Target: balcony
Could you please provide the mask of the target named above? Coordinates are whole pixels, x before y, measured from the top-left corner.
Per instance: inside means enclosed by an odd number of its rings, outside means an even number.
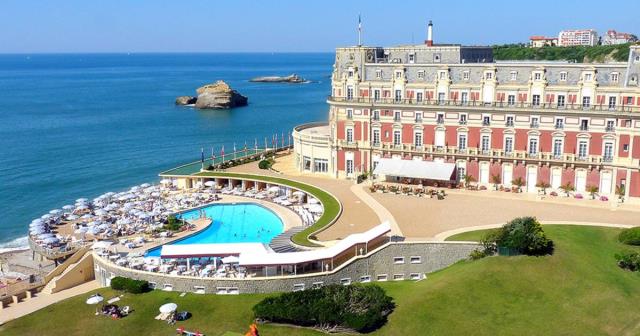
[[[464,120],[459,120],[459,125],[467,125],[467,121],[466,119]]]
[[[554,111],[561,110],[590,111],[611,113],[614,112],[640,112],[640,107],[631,105],[617,105],[611,110],[608,104],[600,104],[583,106],[583,104],[567,104],[563,105],[549,102],[545,103],[540,103],[537,107],[532,103],[518,102],[511,104],[505,101],[486,103],[482,101],[470,101],[464,102],[460,100],[445,100],[429,99],[420,101],[414,98],[401,99],[387,98],[380,98],[376,100],[371,97],[354,97],[350,99],[346,97],[340,97],[328,96],[329,102],[338,103],[342,102],[366,104],[408,105],[415,106],[454,107],[463,107],[468,106],[480,108],[488,110],[496,109],[515,110],[550,110]]]
[[[605,131],[608,132],[615,132],[615,127],[613,126],[606,126]]]
[[[539,123],[535,122],[537,123],[532,123],[530,124],[530,128],[534,128],[535,129],[539,128]]]
[[[482,126],[490,126],[490,121],[484,120],[482,122]]]
[[[579,131],[588,131],[589,129],[590,128],[586,125],[581,125],[579,129],[581,130]]]
[[[564,124],[560,124],[556,123],[554,126],[554,128],[559,130],[564,129]]]
[[[505,124],[506,127],[514,127],[514,122],[512,121],[507,121]]]
[[[609,163],[613,162],[613,157],[611,156],[603,156],[601,160],[602,162]]]
[[[440,118],[440,116],[437,120],[437,124],[444,124],[444,118]]]
[[[339,140],[338,143],[339,146],[345,148],[350,148],[357,149],[358,147],[358,143],[355,141]]]

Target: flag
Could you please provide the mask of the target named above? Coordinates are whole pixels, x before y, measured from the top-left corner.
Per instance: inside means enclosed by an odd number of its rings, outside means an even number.
[[[201,162],[204,163],[204,158],[205,160],[204,154],[204,150],[205,149],[201,148]]]
[[[274,139],[274,147],[277,148],[278,142],[278,135],[277,133],[273,136],[275,136]]]
[[[212,162],[213,165],[215,162],[215,158],[216,158],[214,153],[214,149],[212,146],[211,150],[211,154]]]
[[[236,144],[234,141],[233,148],[233,157],[235,161],[236,158],[236,151],[237,153]]]
[[[244,150],[243,148],[244,152],[247,152],[247,143],[245,139]]]
[[[284,133],[282,133],[281,140],[281,147],[284,147],[285,143],[285,138]]]
[[[268,146],[267,141],[267,137],[264,138],[265,152]]]
[[[224,161],[224,155],[225,157],[224,150],[224,145],[222,145],[221,150],[221,156],[223,163]]]
[[[361,16],[359,13],[358,20],[358,31],[361,32],[362,30],[362,25]]]
[[[258,150],[258,142],[256,137],[255,140],[254,146],[256,153]]]

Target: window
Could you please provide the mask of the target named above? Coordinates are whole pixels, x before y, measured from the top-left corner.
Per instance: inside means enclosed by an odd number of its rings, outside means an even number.
[[[421,147],[423,144],[423,134],[420,132],[418,132],[414,134],[414,145],[417,147]]]
[[[386,274],[381,274],[376,276],[376,281],[378,281],[383,282],[388,280],[388,275]]]
[[[410,259],[410,263],[413,264],[420,264],[421,262],[421,256],[411,256]]]
[[[437,54],[434,54],[433,59],[435,63],[440,63],[441,59],[441,57],[439,53],[435,53]]]
[[[404,264],[404,257],[394,257],[393,260],[394,264]]]
[[[509,154],[513,152],[513,137],[509,136],[507,137],[505,137],[505,143],[504,150],[505,148],[505,153]]]
[[[584,96],[582,100],[582,107],[585,108],[586,108],[590,107],[590,97],[588,96]]]
[[[394,111],[394,121],[399,122],[401,119],[401,115],[400,111]]]
[[[419,79],[424,79],[425,77],[425,72],[424,70],[420,70],[419,72],[418,70],[417,77]]]
[[[414,63],[415,61],[415,54],[409,54],[408,57],[409,63]]]
[[[376,79],[382,79],[382,70],[376,70],[375,75]]]
[[[397,146],[401,145],[401,132],[398,130],[397,130],[393,132],[393,143],[396,147]]]
[[[492,80],[493,78],[493,73],[491,72],[486,72],[485,75],[485,79],[488,80]]]
[[[624,152],[628,152],[629,150],[629,144],[623,144],[623,150]]]
[[[509,127],[513,127],[514,125],[514,117],[512,116],[507,116],[506,119],[506,126]]]
[[[293,289],[294,292],[303,291],[305,288],[305,284],[294,284]]]
[[[560,72],[559,76],[559,80],[562,81],[567,81],[567,72]]]
[[[411,273],[410,275],[410,279],[413,280],[420,280],[421,278],[420,274],[418,273]]]
[[[303,156],[303,169],[307,171],[310,171],[311,169],[311,158],[307,156]]]
[[[561,139],[556,139],[554,140],[553,149],[553,156],[556,158],[560,158],[563,152],[563,140]]]
[[[350,285],[351,283],[351,278],[342,278],[341,280],[340,278],[340,283],[345,286]]]
[[[537,117],[533,117],[532,116],[531,121],[530,127],[533,128],[538,128],[539,126],[539,118]]]
[[[364,276],[361,276],[360,278],[360,282],[365,283],[367,283],[371,281],[371,277],[368,275]]]
[[[466,134],[459,134],[458,139],[458,149],[461,150],[466,150],[467,146],[467,138]]]
[[[438,102],[439,104],[443,104],[445,101],[446,94],[443,92],[439,92],[438,95]]]
[[[396,71],[395,73],[395,77],[396,79],[400,79],[402,76],[402,71]]]
[[[587,119],[583,119],[581,120],[580,121],[580,130],[583,131],[587,131],[588,129],[588,125],[589,121]]]
[[[539,72],[535,72],[534,75],[534,80],[541,80],[541,76],[543,75]]]
[[[587,81],[591,81],[592,79],[592,74],[590,73],[586,73],[584,76],[584,80]]]
[[[470,79],[470,75],[469,71],[464,71],[463,74],[463,80],[468,80]]]
[[[321,282],[316,282],[312,283],[312,287],[310,288],[314,289],[318,289],[322,287],[323,286],[323,282],[319,281]]]
[[[439,71],[439,79],[442,80],[446,79],[446,71]]]
[[[328,160],[326,159],[314,159],[314,171],[317,172],[324,172],[324,173],[328,172]]]
[[[533,138],[529,139],[529,150],[528,152],[530,156],[534,156],[537,155],[538,151],[538,139],[536,138]]]
[[[510,74],[510,80],[513,81],[517,80],[517,73],[518,75],[517,71],[511,71]]]
[[[588,143],[586,140],[582,140],[579,142],[578,149],[578,158],[582,160],[586,159],[587,158],[588,148]]]
[[[625,105],[632,105],[632,97],[625,97]]]
[[[395,281],[399,281],[404,280],[404,274],[394,274],[393,276],[393,280]]]
[[[610,96],[609,99],[608,105],[609,109],[615,109],[616,105],[616,97],[614,96]]]
[[[606,131],[610,132],[614,130],[615,125],[615,121],[613,120],[607,120],[606,125]]]
[[[462,92],[461,95],[461,102],[464,106],[465,105],[468,103],[468,92]]]
[[[400,102],[402,99],[402,91],[400,90],[395,90],[395,100],[396,102]]]
[[[379,146],[380,144],[380,130],[378,129],[374,129],[373,132],[372,141],[374,146]]]
[[[373,113],[373,120],[377,121],[380,120],[380,111],[378,110],[374,110]]]
[[[489,126],[490,124],[490,116],[483,116],[483,118],[482,125],[485,126]]]
[[[443,124],[444,122],[444,114],[439,113],[437,116],[437,123],[439,124]]]
[[[352,109],[348,109],[346,110],[347,118],[348,119],[353,119],[353,111]]]
[[[460,114],[459,119],[459,124],[464,125],[468,124],[467,123],[467,115],[465,114]]]
[[[380,99],[380,90],[374,90],[374,100],[377,101]]]
[[[609,142],[606,142],[604,145],[603,155],[603,159],[605,162],[609,162],[612,161],[613,157],[613,143]]]
[[[535,106],[540,106],[540,95],[535,94],[533,95],[532,96],[532,105]]]
[[[346,131],[346,139],[347,143],[353,143],[353,129],[351,128],[347,128]]]
[[[194,292],[197,294],[205,294],[206,289],[204,288],[206,287],[200,286],[194,286]]]
[[[348,77],[351,78],[352,78],[354,74],[353,70],[349,70],[348,73]]]
[[[561,118],[556,118],[555,123],[555,128],[558,129],[563,129],[564,127],[564,120]]]
[[[422,113],[418,112],[416,112],[415,117],[415,122],[417,123],[421,123],[422,121]]]
[[[417,92],[416,95],[416,101],[418,102],[422,102],[423,100],[423,93],[421,92]]]
[[[619,79],[619,74],[616,72],[610,74],[610,81],[613,83],[617,83]]]
[[[565,96],[563,95],[558,95],[557,100],[557,106],[560,107],[564,107],[565,105]]]
[[[490,147],[490,137],[487,135],[483,135],[481,139],[481,149],[483,153],[485,153],[489,151]]]
[[[353,98],[353,88],[352,86],[348,86],[347,89],[347,100],[352,100]]]
[[[508,95],[507,99],[507,103],[510,107],[511,106],[515,105],[515,95]]]
[[[346,171],[347,175],[352,175],[354,172],[354,161],[351,159],[347,160],[346,161]]]

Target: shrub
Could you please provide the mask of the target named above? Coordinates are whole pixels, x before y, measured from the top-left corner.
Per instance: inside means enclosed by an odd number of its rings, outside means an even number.
[[[253,310],[256,318],[279,323],[288,323],[303,326],[314,327],[328,331],[334,331],[343,328],[364,332],[372,331],[382,326],[386,321],[386,317],[395,307],[391,297],[387,296],[383,289],[376,285],[330,285],[321,288],[281,294],[280,296],[266,298],[254,306]]]
[[[167,222],[163,227],[167,230],[176,231],[180,230],[180,229],[183,224],[175,215],[171,215],[167,217]]]
[[[110,283],[112,289],[116,290],[123,291],[130,293],[137,294],[148,292],[150,290],[149,283],[144,280],[136,280],[128,278],[122,277],[117,276],[112,279]]]
[[[629,245],[640,245],[640,227],[636,227],[632,228],[626,229],[619,234],[618,239],[620,242]]]
[[[475,249],[470,253],[469,258],[472,260],[476,260],[481,259],[489,255],[486,252],[486,251],[479,249]]]
[[[534,217],[520,217],[514,219],[506,224],[501,228],[495,231],[488,233],[483,239],[483,245],[487,245],[493,242],[500,248],[505,248],[509,250],[514,250],[521,254],[536,256],[552,254],[554,247],[553,241],[546,237],[541,225]]]
[[[615,257],[617,261],[618,266],[625,269],[632,271],[636,271],[640,270],[640,253],[631,251],[628,251],[621,254],[616,254]]]
[[[272,164],[271,163],[270,161],[265,159],[266,160],[261,160],[258,165],[259,169],[265,169],[263,170],[270,169]]]

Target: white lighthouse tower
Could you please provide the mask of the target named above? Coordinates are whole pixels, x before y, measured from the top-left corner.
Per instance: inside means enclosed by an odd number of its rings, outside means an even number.
[[[428,24],[427,31],[427,39],[424,43],[428,46],[433,46],[433,24],[431,20],[430,20]]]

